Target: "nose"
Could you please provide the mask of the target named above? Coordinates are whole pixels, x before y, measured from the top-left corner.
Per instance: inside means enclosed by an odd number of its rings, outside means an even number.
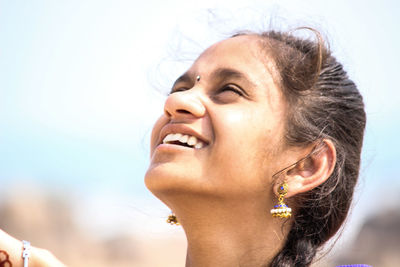
[[[200,93],[192,89],[192,90],[181,91],[170,94],[165,103],[164,110],[166,115],[171,118],[199,118],[204,116],[206,111],[205,107],[201,99]]]

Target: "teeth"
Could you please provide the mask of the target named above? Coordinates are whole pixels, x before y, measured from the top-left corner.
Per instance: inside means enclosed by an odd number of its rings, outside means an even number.
[[[197,138],[193,136],[190,136],[190,137],[187,142],[188,145],[193,146],[197,143]]]
[[[168,134],[163,140],[163,142],[164,144],[176,141],[178,141],[182,143],[186,143],[190,146],[195,148],[196,149],[200,149],[204,147],[205,145],[205,143],[199,140],[194,136],[185,135],[180,133],[170,133],[172,134]]]
[[[183,143],[187,143],[187,142],[189,138],[189,136],[188,135],[184,135],[178,140]]]
[[[174,136],[174,134],[168,134],[163,140],[163,142],[164,144],[168,142],[172,141],[172,140]]]
[[[172,141],[176,141],[180,140],[180,139],[183,135],[179,133],[176,133],[174,136],[174,140]]]
[[[201,149],[204,145],[204,143],[200,141],[197,143],[196,142],[195,148],[197,149]]]

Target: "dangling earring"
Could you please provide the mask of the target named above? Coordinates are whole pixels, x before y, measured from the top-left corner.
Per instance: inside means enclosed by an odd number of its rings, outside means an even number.
[[[168,217],[166,221],[168,223],[172,225],[180,225],[176,216],[172,211],[171,213]]]
[[[287,206],[284,202],[284,198],[285,196],[288,192],[288,185],[285,181],[283,184],[279,186],[278,191],[279,195],[278,200],[278,204],[274,206],[274,209],[271,209],[271,213],[273,217],[287,218],[291,216],[291,213],[292,209]]]

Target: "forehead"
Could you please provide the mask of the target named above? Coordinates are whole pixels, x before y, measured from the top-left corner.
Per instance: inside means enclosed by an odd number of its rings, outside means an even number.
[[[215,53],[233,52],[240,53],[241,55],[253,53],[260,50],[260,40],[257,36],[251,35],[242,35],[240,36],[232,37],[221,41],[214,44],[207,49],[200,55],[199,59]]]
[[[188,72],[196,75],[206,76],[210,73],[219,68],[226,68],[235,70],[244,74],[257,83],[266,82],[272,82],[272,77],[271,72],[274,68],[272,62],[262,47],[262,40],[258,37],[254,35],[245,35],[241,36],[233,37],[214,44],[203,52],[194,63]]]

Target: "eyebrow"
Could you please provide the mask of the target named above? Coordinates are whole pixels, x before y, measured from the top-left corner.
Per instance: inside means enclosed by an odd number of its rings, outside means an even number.
[[[234,78],[243,79],[250,82],[250,81],[246,75],[244,74],[243,73],[231,68],[218,68],[212,73],[211,77],[214,78],[226,79],[230,78]]]
[[[188,72],[185,73],[178,78],[173,84],[172,88],[173,88],[177,85],[175,84],[182,83],[187,83],[191,82],[191,80],[190,76]]]

